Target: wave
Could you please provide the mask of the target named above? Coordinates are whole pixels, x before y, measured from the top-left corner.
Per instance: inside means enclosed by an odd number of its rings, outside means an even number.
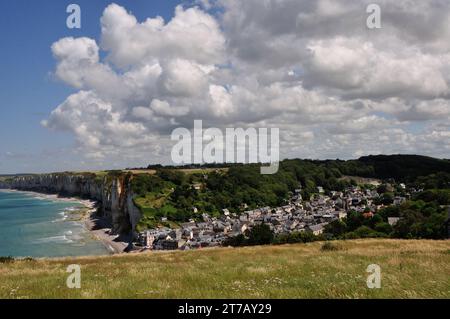
[[[38,239],[34,241],[35,244],[54,243],[73,243],[73,240],[69,239],[66,235],[61,235],[63,236],[56,236]]]
[[[61,213],[57,214],[63,217],[59,219],[52,220],[52,224],[53,223],[65,222],[67,220],[68,216],[66,213],[62,212]]]
[[[43,195],[36,196],[31,193],[17,192],[19,191],[4,193],[0,191],[0,234],[8,239],[0,244],[0,255],[26,256],[31,255],[38,257],[51,256],[63,256],[99,254],[104,254],[105,250],[103,244],[92,237],[86,228],[84,221],[76,215],[76,210],[84,210],[86,206],[90,211],[94,205],[84,205],[84,203],[91,204],[86,201],[65,199],[59,200],[54,196],[50,197]]]
[[[62,218],[58,219],[52,220],[52,223],[63,222],[65,222],[70,215],[70,213],[76,212],[76,211],[80,210],[80,207],[67,207],[69,208],[65,208],[57,214],[60,216],[62,216]]]
[[[81,206],[71,206],[73,207],[68,207],[63,209],[62,212],[68,213],[75,212],[82,210],[84,208]]]

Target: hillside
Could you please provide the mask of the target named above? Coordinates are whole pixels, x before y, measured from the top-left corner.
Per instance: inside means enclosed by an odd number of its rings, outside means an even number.
[[[412,180],[420,176],[424,176],[439,172],[450,173],[450,161],[445,159],[438,159],[430,157],[417,155],[378,155],[376,156],[369,156],[360,158],[358,162],[370,167],[373,167],[374,175],[368,177],[385,178],[392,178],[400,180]]]
[[[29,261],[17,261],[9,263],[0,263],[0,298],[450,298],[450,241],[424,241],[378,240],[337,241],[333,246],[341,248],[336,251],[322,251],[323,243],[318,242],[309,244],[236,248],[210,249],[184,252],[169,252],[69,259]],[[69,290],[65,285],[67,276],[66,269],[69,264],[81,264],[82,289]],[[371,264],[378,264],[381,268],[382,280],[381,289],[368,289],[366,285],[366,267]]]
[[[165,167],[158,165],[121,171],[104,171],[88,173],[61,173],[0,178],[0,187],[56,193],[90,198],[101,202],[104,215],[111,217],[115,230],[123,232],[136,232],[161,226],[174,227],[191,219],[198,221],[203,220],[203,213],[218,219],[224,208],[236,214],[266,206],[275,207],[285,205],[295,191],[301,187],[301,197],[306,200],[317,193],[320,185],[328,194],[332,191],[343,191],[358,181],[395,179],[392,184],[403,182],[407,184],[407,188],[429,190],[450,188],[450,161],[415,155],[380,155],[363,157],[357,160],[305,160],[297,159],[283,160],[277,173],[273,175],[261,175],[259,164],[229,164],[221,168],[219,164],[203,165],[191,165],[180,167]],[[389,192],[388,196],[404,196],[401,191]],[[446,205],[445,201],[440,200],[441,205]]]
[[[179,223],[192,219],[199,220],[204,212],[218,218],[224,208],[238,214],[247,209],[254,209],[267,206],[276,207],[284,205],[294,191],[300,187],[303,199],[308,199],[317,192],[319,185],[327,192],[344,190],[358,181],[371,183],[375,178],[379,183],[392,177],[395,181],[388,180],[393,184],[403,182],[410,188],[431,189],[445,189],[450,187],[450,161],[415,155],[380,155],[345,161],[337,160],[311,160],[291,159],[282,161],[278,172],[273,175],[261,175],[258,164],[232,165],[226,170],[220,170],[216,167],[207,172],[198,172],[199,167],[192,174],[185,174],[189,166],[176,169],[172,168],[153,167],[155,170],[152,175],[142,174],[133,180],[136,206],[141,210],[143,217],[139,225],[139,229],[152,228],[163,223],[159,222],[163,217],[173,222]],[[404,195],[399,192],[391,195]],[[207,164],[202,169],[208,169]]]

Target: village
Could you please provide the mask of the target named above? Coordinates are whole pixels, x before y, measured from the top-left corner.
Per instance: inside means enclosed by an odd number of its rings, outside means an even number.
[[[256,225],[264,223],[268,225],[275,235],[297,232],[310,232],[317,236],[322,234],[326,225],[336,220],[346,218],[348,211],[355,211],[362,214],[366,218],[370,218],[379,210],[385,206],[375,205],[375,201],[380,195],[377,191],[371,188],[362,188],[358,186],[353,186],[342,192],[332,191],[326,194],[322,187],[317,187],[317,193],[311,196],[310,200],[303,200],[301,193],[301,188],[297,189],[284,206],[280,207],[263,207],[252,210],[247,210],[239,215],[232,213],[227,209],[223,209],[222,214],[219,218],[210,216],[206,214],[202,214],[203,221],[191,221],[181,224],[179,229],[162,228],[146,230],[139,234],[138,245],[144,249],[155,250],[185,250],[221,246],[227,238],[234,237],[245,233]],[[399,205],[406,201],[406,197],[396,196],[393,205]],[[392,227],[398,222],[398,218],[389,218],[389,223]],[[405,187],[402,183],[399,187]],[[198,210],[194,207],[194,211]],[[162,221],[166,221],[164,217]]]

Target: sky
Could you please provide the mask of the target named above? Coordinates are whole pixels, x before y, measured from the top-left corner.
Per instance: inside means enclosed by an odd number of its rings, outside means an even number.
[[[202,119],[204,127],[256,127],[280,128],[280,157],[347,159],[370,154],[420,154],[450,159],[450,3],[445,0],[378,0],[381,10],[381,29],[368,29],[366,21],[369,15],[365,8],[374,1],[316,0],[220,0],[165,1],[41,0],[0,0],[0,173],[51,172],[55,171],[105,169],[144,166],[151,163],[171,164],[171,133],[177,126],[191,129],[196,119]],[[72,2],[81,7],[81,29],[68,29],[66,8]]]
[[[73,153],[74,136],[66,132],[54,132],[43,127],[40,122],[47,117],[55,107],[64,101],[67,96],[77,91],[54,76],[55,63],[50,46],[59,39],[66,37],[99,37],[101,33],[100,18],[105,8],[113,2],[101,0],[39,0],[35,1],[21,0],[0,0],[0,37],[3,42],[0,53],[0,173],[43,172],[77,169],[83,169],[83,157],[77,152]],[[132,0],[128,1],[115,1],[115,3],[125,6],[140,19],[159,15],[169,20],[173,15],[175,6],[181,2],[169,0],[162,1]],[[66,25],[67,14],[66,7],[74,2],[81,7],[81,29],[69,29]]]

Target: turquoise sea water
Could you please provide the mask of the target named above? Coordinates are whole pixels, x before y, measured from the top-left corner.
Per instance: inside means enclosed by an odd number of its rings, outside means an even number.
[[[100,255],[109,254],[101,242],[94,240],[81,222],[71,220],[70,213],[80,207],[81,203],[58,200],[30,193],[4,191],[0,190],[0,256],[27,257],[54,257]]]

